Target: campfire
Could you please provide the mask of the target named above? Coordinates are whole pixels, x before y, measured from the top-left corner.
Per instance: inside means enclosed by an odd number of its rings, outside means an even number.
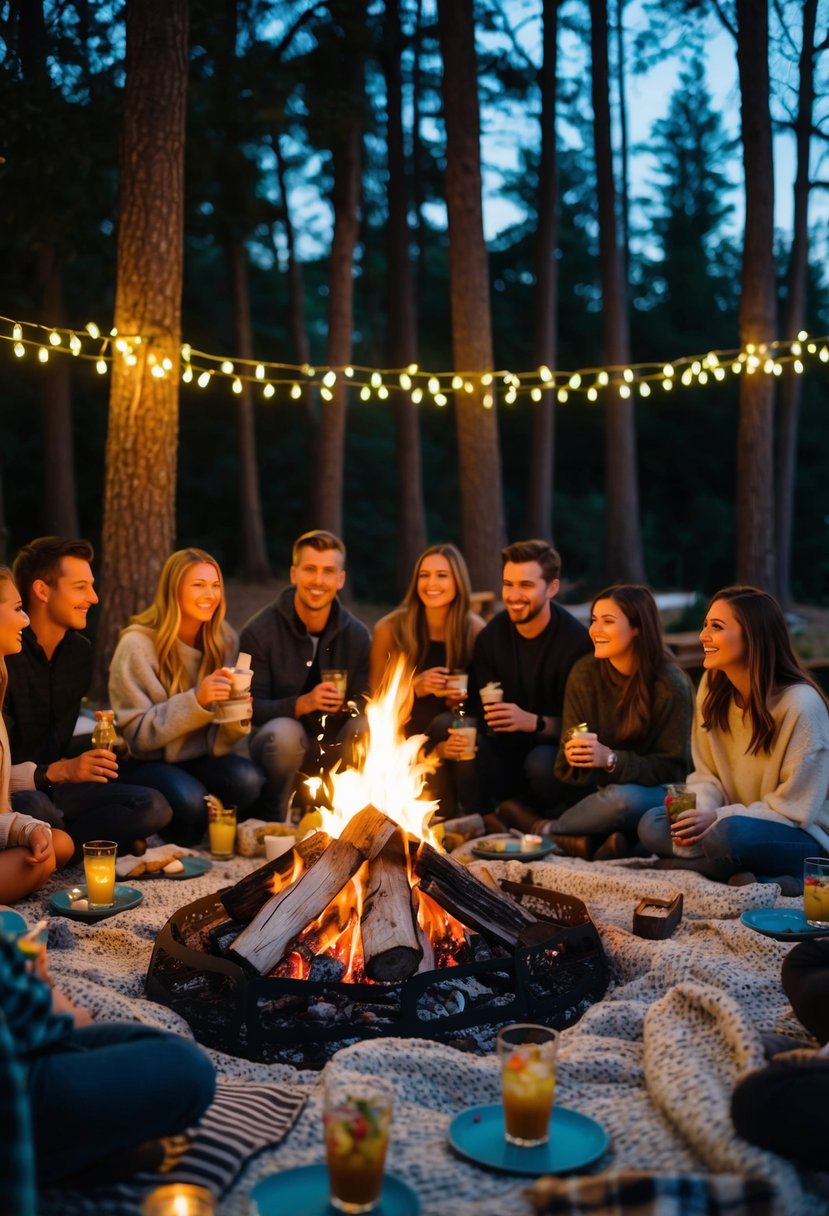
[[[346,1041],[389,1034],[437,1037],[475,1050],[488,1049],[496,1028],[506,1021],[537,1020],[560,1026],[569,1024],[605,992],[609,976],[600,940],[584,904],[570,897],[514,883],[499,884],[484,865],[475,873],[445,853],[429,824],[437,805],[423,797],[427,765],[421,758],[422,737],[404,738],[402,730],[411,682],[401,666],[395,669],[384,695],[368,705],[369,745],[360,767],[332,774],[332,809],[322,809],[322,826],[282,856],[264,864],[235,885],[176,912],[157,938],[147,980],[147,993],[183,1014],[201,1042],[258,1059],[279,1059],[311,1067]]]

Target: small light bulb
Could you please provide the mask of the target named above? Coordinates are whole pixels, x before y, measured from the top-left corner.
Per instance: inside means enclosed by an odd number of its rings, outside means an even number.
[[[482,386],[487,387],[491,385],[493,381],[493,377],[492,373],[488,372],[481,377],[481,382]]]
[[[295,383],[292,386],[290,394],[292,399],[296,400],[300,398],[302,394],[302,391],[299,385]]]
[[[639,391],[640,395],[644,398],[649,397],[651,393],[650,387],[648,383],[644,381],[642,381],[639,386]]]
[[[634,379],[634,372],[630,368],[626,368],[623,373],[623,377],[626,383],[632,383]]]
[[[107,372],[107,363],[103,358],[99,358],[96,363],[96,370],[99,375],[105,375]]]
[[[663,390],[667,391],[671,391],[673,387],[673,380],[667,377],[663,379],[662,384]]]
[[[423,396],[423,391],[421,387],[417,387],[412,391],[411,396],[412,402],[416,405],[420,404],[422,400]]]
[[[204,371],[199,376],[197,382],[198,387],[205,388],[210,384],[211,374],[209,371]]]
[[[344,375],[349,379],[353,378],[354,374],[354,368],[351,366],[347,366],[344,370]]]
[[[188,364],[185,368],[182,374],[182,379],[184,383],[191,383],[194,377],[193,368]]]
[[[569,387],[575,390],[579,388],[581,384],[581,376],[579,373],[575,373],[569,377]]]
[[[456,375],[452,377],[451,384],[452,389],[456,391],[461,389],[463,384],[462,376]]]
[[[242,383],[240,378],[236,377],[233,381],[232,386],[232,390],[234,394],[239,395],[242,393]]]
[[[51,345],[56,347],[61,345],[61,337],[57,332],[53,330],[49,335],[49,341]]]
[[[603,370],[599,372],[597,378],[597,382],[598,386],[602,387],[606,387],[609,382],[609,374]]]
[[[675,373],[674,368],[671,364],[666,364],[663,368],[663,375],[667,378],[673,377]]]
[[[13,350],[16,357],[21,358],[25,357],[25,347],[22,342],[17,341],[14,346]]]
[[[437,393],[434,399],[437,406],[444,407],[447,403],[447,397],[442,393]]]
[[[548,366],[542,364],[538,369],[538,374],[541,380],[546,383],[552,379],[552,374]]]
[[[804,365],[800,359],[795,359],[793,366],[794,370],[796,374],[802,374],[804,370]]]
[[[404,372],[399,375],[399,383],[401,388],[405,391],[409,391],[411,388],[412,382],[410,377],[407,372]]]
[[[566,388],[563,387],[558,390],[557,395],[557,400],[561,405],[567,402],[569,394]]]
[[[22,339],[23,333],[22,327],[19,323],[15,323],[13,327],[13,339],[18,342]]]
[[[70,350],[73,356],[77,357],[80,353],[82,348],[82,343],[74,332],[71,336],[69,344]]]
[[[386,385],[381,385],[377,391],[378,397],[382,400],[386,400],[389,395],[389,391]]]
[[[47,363],[49,359],[49,350],[45,347],[41,347],[38,351],[38,360],[42,363]]]
[[[333,395],[330,389],[323,385],[320,390],[320,394],[323,400],[329,402],[333,399]]]
[[[263,395],[267,400],[273,397],[275,393],[275,386],[271,383],[267,383],[264,387],[263,391]]]
[[[530,394],[531,398],[535,402],[540,402],[542,398],[542,390],[537,386],[532,389]]]
[[[90,321],[85,327],[90,336],[94,340],[100,337],[100,332],[99,328],[95,322]]]
[[[183,361],[188,362],[190,361],[192,350],[190,344],[184,344],[181,348],[181,357]]]
[[[484,394],[483,400],[483,404],[484,408],[489,409],[493,408],[493,395],[489,392]]]
[[[371,387],[376,389],[379,388],[382,383],[382,378],[381,374],[377,370],[371,374],[370,381]]]
[[[369,400],[371,395],[370,387],[366,386],[363,386],[360,392],[360,399],[364,402]]]
[[[631,391],[630,387],[627,383],[623,383],[623,384],[619,386],[619,393],[620,397],[624,399],[628,399],[631,395]]]
[[[437,377],[430,377],[427,387],[430,393],[434,395],[440,391],[440,383]]]
[[[165,379],[165,372],[162,366],[157,364],[151,370],[151,374],[154,378],[159,379]]]
[[[255,369],[255,376],[257,380],[264,380],[265,376],[265,369],[262,364],[258,364]]]
[[[598,398],[598,391],[595,386],[591,386],[587,392],[587,399],[591,402],[595,402]]]
[[[322,383],[327,388],[331,388],[336,382],[336,374],[333,370],[329,369],[323,378]]]
[[[474,386],[471,382],[467,380],[463,385],[464,391],[468,394],[472,394]]]

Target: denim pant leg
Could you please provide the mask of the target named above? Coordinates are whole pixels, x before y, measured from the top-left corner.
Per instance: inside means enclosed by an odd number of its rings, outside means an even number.
[[[660,857],[670,857],[673,853],[673,846],[668,815],[664,805],[652,805],[641,817],[638,824],[638,834],[641,844],[650,852]]]
[[[30,1062],[28,1086],[34,1132],[37,1173],[41,1183],[48,1184],[74,1173],[107,1156],[160,1137],[179,1133],[197,1122],[213,1098],[216,1072],[206,1053],[189,1039],[135,1023],[103,1023],[75,1030],[52,1050],[37,1056]]]
[[[561,832],[600,835],[621,831],[635,839],[639,822],[645,813],[656,804],[665,791],[663,786],[652,787],[633,784],[610,784],[594,791],[558,816],[557,827]]]
[[[549,814],[555,808],[569,805],[573,799],[573,788],[555,778],[555,766],[558,753],[558,745],[552,742],[548,743],[542,742],[530,746],[524,761],[524,767],[531,803]]]
[[[273,719],[259,727],[251,739],[250,750],[253,760],[264,770],[266,781],[261,800],[264,813],[276,819],[285,820],[295,779],[309,751],[314,745],[302,724],[298,720],[286,718]]]
[[[17,791],[11,795],[11,808],[17,813],[26,815],[46,823],[53,827],[65,829],[64,815],[49,796],[44,792],[33,789]]]
[[[736,815],[716,820],[700,841],[704,857],[709,862],[726,863],[729,874],[745,870],[760,876],[773,876],[788,875],[802,879],[804,859],[822,855],[822,850],[810,834],[796,827],[756,818]]]
[[[781,978],[783,988],[799,1021],[822,1045],[829,1041],[829,939],[814,939],[801,942],[790,951],[783,963]]]
[[[121,772],[126,780],[149,787],[163,795],[172,810],[172,818],[163,832],[164,837],[182,845],[198,845],[204,837],[207,826],[207,812],[204,798],[208,791],[204,784],[178,765],[161,761],[142,761],[130,760],[120,765]]]
[[[115,840],[120,850],[128,849],[136,839],[144,839],[164,829],[171,821],[172,811],[163,791],[119,780],[104,783],[62,783],[54,787],[54,801],[65,817],[65,829],[77,845],[96,839]],[[121,764],[118,769],[123,772],[126,766]]]
[[[249,810],[260,794],[265,781],[265,774],[254,762],[245,756],[230,754],[216,757],[208,756],[182,762],[177,766],[203,784],[209,792],[215,795],[227,806],[237,806],[237,819],[242,820],[247,817]]]

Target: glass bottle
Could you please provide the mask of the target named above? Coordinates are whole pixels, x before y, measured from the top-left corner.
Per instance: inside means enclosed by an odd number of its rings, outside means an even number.
[[[92,733],[91,742],[92,748],[105,750],[114,751],[117,737],[114,722],[114,712],[110,710],[97,710],[95,714],[96,724]]]

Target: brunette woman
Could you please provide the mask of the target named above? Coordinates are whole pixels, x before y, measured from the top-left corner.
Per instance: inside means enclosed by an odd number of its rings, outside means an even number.
[[[822,693],[799,666],[791,646],[781,608],[769,594],[756,588],[737,586],[719,591],[709,604],[700,638],[704,652],[704,673],[698,690],[692,740],[694,770],[688,779],[696,794],[696,808],[684,812],[670,825],[663,807],[653,807],[640,822],[639,839],[652,851],[670,858],[674,845],[695,855],[672,858],[671,865],[691,869],[717,880],[783,879],[784,894],[796,894],[801,888],[804,858],[829,854],[829,711]]]
[[[201,549],[190,548],[174,552],[164,563],[152,605],[134,618],[122,634],[110,666],[109,697],[132,759],[120,765],[121,778],[163,792],[173,811],[173,819],[165,834],[180,844],[198,844],[206,828],[205,796],[209,791],[227,805],[236,805],[239,818],[244,818],[264,784],[264,775],[246,754],[251,717],[224,721],[220,707],[231,698],[231,675],[238,652],[238,637],[225,621],[226,603],[219,563]]]
[[[693,696],[690,682],[665,650],[657,605],[648,587],[617,584],[599,593],[592,603],[589,632],[595,651],[575,662],[567,681],[562,722],[564,742],[557,755],[555,778],[580,798],[575,804],[540,827],[544,835],[575,834],[593,838],[586,847],[612,835],[598,855],[605,858],[625,855],[636,841],[638,820],[664,794],[664,784],[683,780],[689,765]],[[573,728],[583,723],[589,729],[572,734]]]
[[[12,811],[10,805],[10,789],[11,767],[9,742],[1,710],[7,682],[4,656],[20,652],[22,645],[21,631],[30,623],[9,569],[0,566],[0,904],[12,903],[43,887],[57,867],[65,865],[73,856],[74,844],[69,835],[34,818]]]

